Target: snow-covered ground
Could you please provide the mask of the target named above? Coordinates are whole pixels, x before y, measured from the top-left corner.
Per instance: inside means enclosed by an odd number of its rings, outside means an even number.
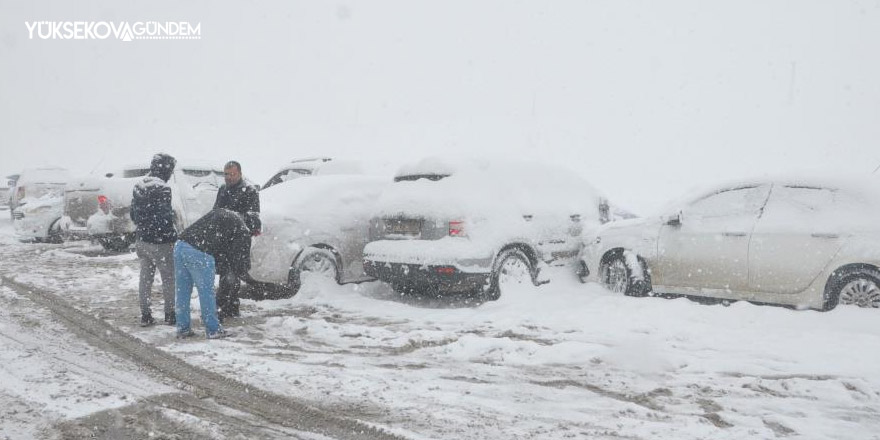
[[[133,255],[108,255],[82,241],[57,246],[14,243],[7,219],[0,222],[1,275],[58,293],[80,309],[181,359],[262,389],[303,399],[312,406],[363,421],[412,439],[558,439],[575,438],[766,439],[779,437],[813,439],[880,439],[880,392],[877,311],[843,307],[827,313],[736,303],[728,307],[701,305],[685,299],[634,298],[615,295],[595,285],[581,285],[572,277],[557,276],[551,285],[526,289],[479,306],[452,299],[400,297],[378,282],[343,286],[308,283],[295,298],[272,301],[243,301],[243,318],[227,323],[234,336],[223,341],[177,341],[170,327],[139,328],[136,304],[137,262]],[[27,351],[11,340],[34,341],[29,329],[10,323],[8,312],[2,312],[4,376],[0,396],[39,415],[7,405],[0,430],[8,438],[28,437],[22,422],[54,423],[127,403],[161,391],[161,387],[113,385],[129,396],[94,394],[89,387],[52,371],[52,360],[37,362],[34,371],[47,371],[38,382],[19,368]],[[71,347],[82,360],[77,375],[93,381],[107,360],[98,350]],[[78,403],[50,396],[65,387],[78,389]],[[20,301],[11,290],[0,287],[4,303]],[[32,316],[50,329],[58,327],[45,315]],[[161,301],[157,285],[154,309]]]

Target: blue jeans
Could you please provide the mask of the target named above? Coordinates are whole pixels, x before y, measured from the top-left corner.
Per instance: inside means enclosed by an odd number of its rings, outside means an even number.
[[[184,333],[190,330],[191,321],[190,312],[190,304],[193,285],[198,289],[202,321],[208,335],[217,333],[221,328],[218,318],[214,286],[215,261],[212,256],[193,247],[184,241],[177,241],[174,247],[174,258],[176,299],[175,304],[177,333]]]

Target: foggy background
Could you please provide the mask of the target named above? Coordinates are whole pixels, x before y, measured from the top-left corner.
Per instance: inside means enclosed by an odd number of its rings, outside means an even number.
[[[154,151],[219,163],[239,159],[247,177],[261,184],[286,160],[317,155],[364,159],[393,170],[399,163],[428,155],[538,158],[575,169],[620,204],[643,214],[695,185],[724,179],[792,171],[869,175],[880,163],[880,1],[450,1],[350,1],[136,2],[89,1],[17,2],[0,1],[0,177],[33,166],[60,165],[80,174],[148,161]],[[114,40],[29,40],[24,21],[187,21],[201,24],[201,40],[122,41]]]

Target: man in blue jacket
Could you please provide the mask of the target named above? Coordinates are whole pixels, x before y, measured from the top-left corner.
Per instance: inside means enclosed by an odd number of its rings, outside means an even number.
[[[171,188],[167,185],[177,161],[170,155],[160,153],[153,156],[149,174],[136,184],[133,190],[130,215],[137,228],[136,252],[140,260],[139,301],[141,312],[141,326],[149,326],[155,323],[151,313],[151,292],[157,266],[161,276],[164,301],[164,322],[169,325],[175,325],[174,302],[175,304],[173,248],[177,235],[174,225]]]

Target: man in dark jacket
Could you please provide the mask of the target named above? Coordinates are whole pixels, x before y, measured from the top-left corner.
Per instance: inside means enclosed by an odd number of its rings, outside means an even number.
[[[190,300],[194,284],[198,291],[202,321],[209,339],[222,338],[228,335],[222,328],[217,315],[217,306],[213,287],[215,268],[222,265],[228,268],[232,274],[245,278],[250,267],[251,230],[241,214],[222,208],[212,210],[183,231],[174,249],[174,255],[176,286],[176,305],[177,335],[182,338],[195,335],[190,326]]]
[[[259,194],[256,188],[246,184],[242,177],[241,166],[237,161],[230,161],[224,167],[225,184],[219,189],[215,203],[214,209],[223,208],[242,214],[249,229],[253,235],[259,235],[261,227],[259,216],[260,208]],[[229,267],[218,263],[217,270],[220,277],[220,283],[217,298],[218,311],[220,319],[240,316],[239,303],[240,278]]]
[[[136,251],[140,261],[139,300],[141,312],[141,326],[149,326],[156,323],[151,314],[151,292],[157,266],[161,275],[164,301],[164,323],[171,325],[175,324],[174,301],[173,245],[177,238],[173,218],[171,188],[167,185],[177,161],[172,156],[160,153],[153,156],[149,174],[136,184],[133,190],[130,216],[136,226]]]

